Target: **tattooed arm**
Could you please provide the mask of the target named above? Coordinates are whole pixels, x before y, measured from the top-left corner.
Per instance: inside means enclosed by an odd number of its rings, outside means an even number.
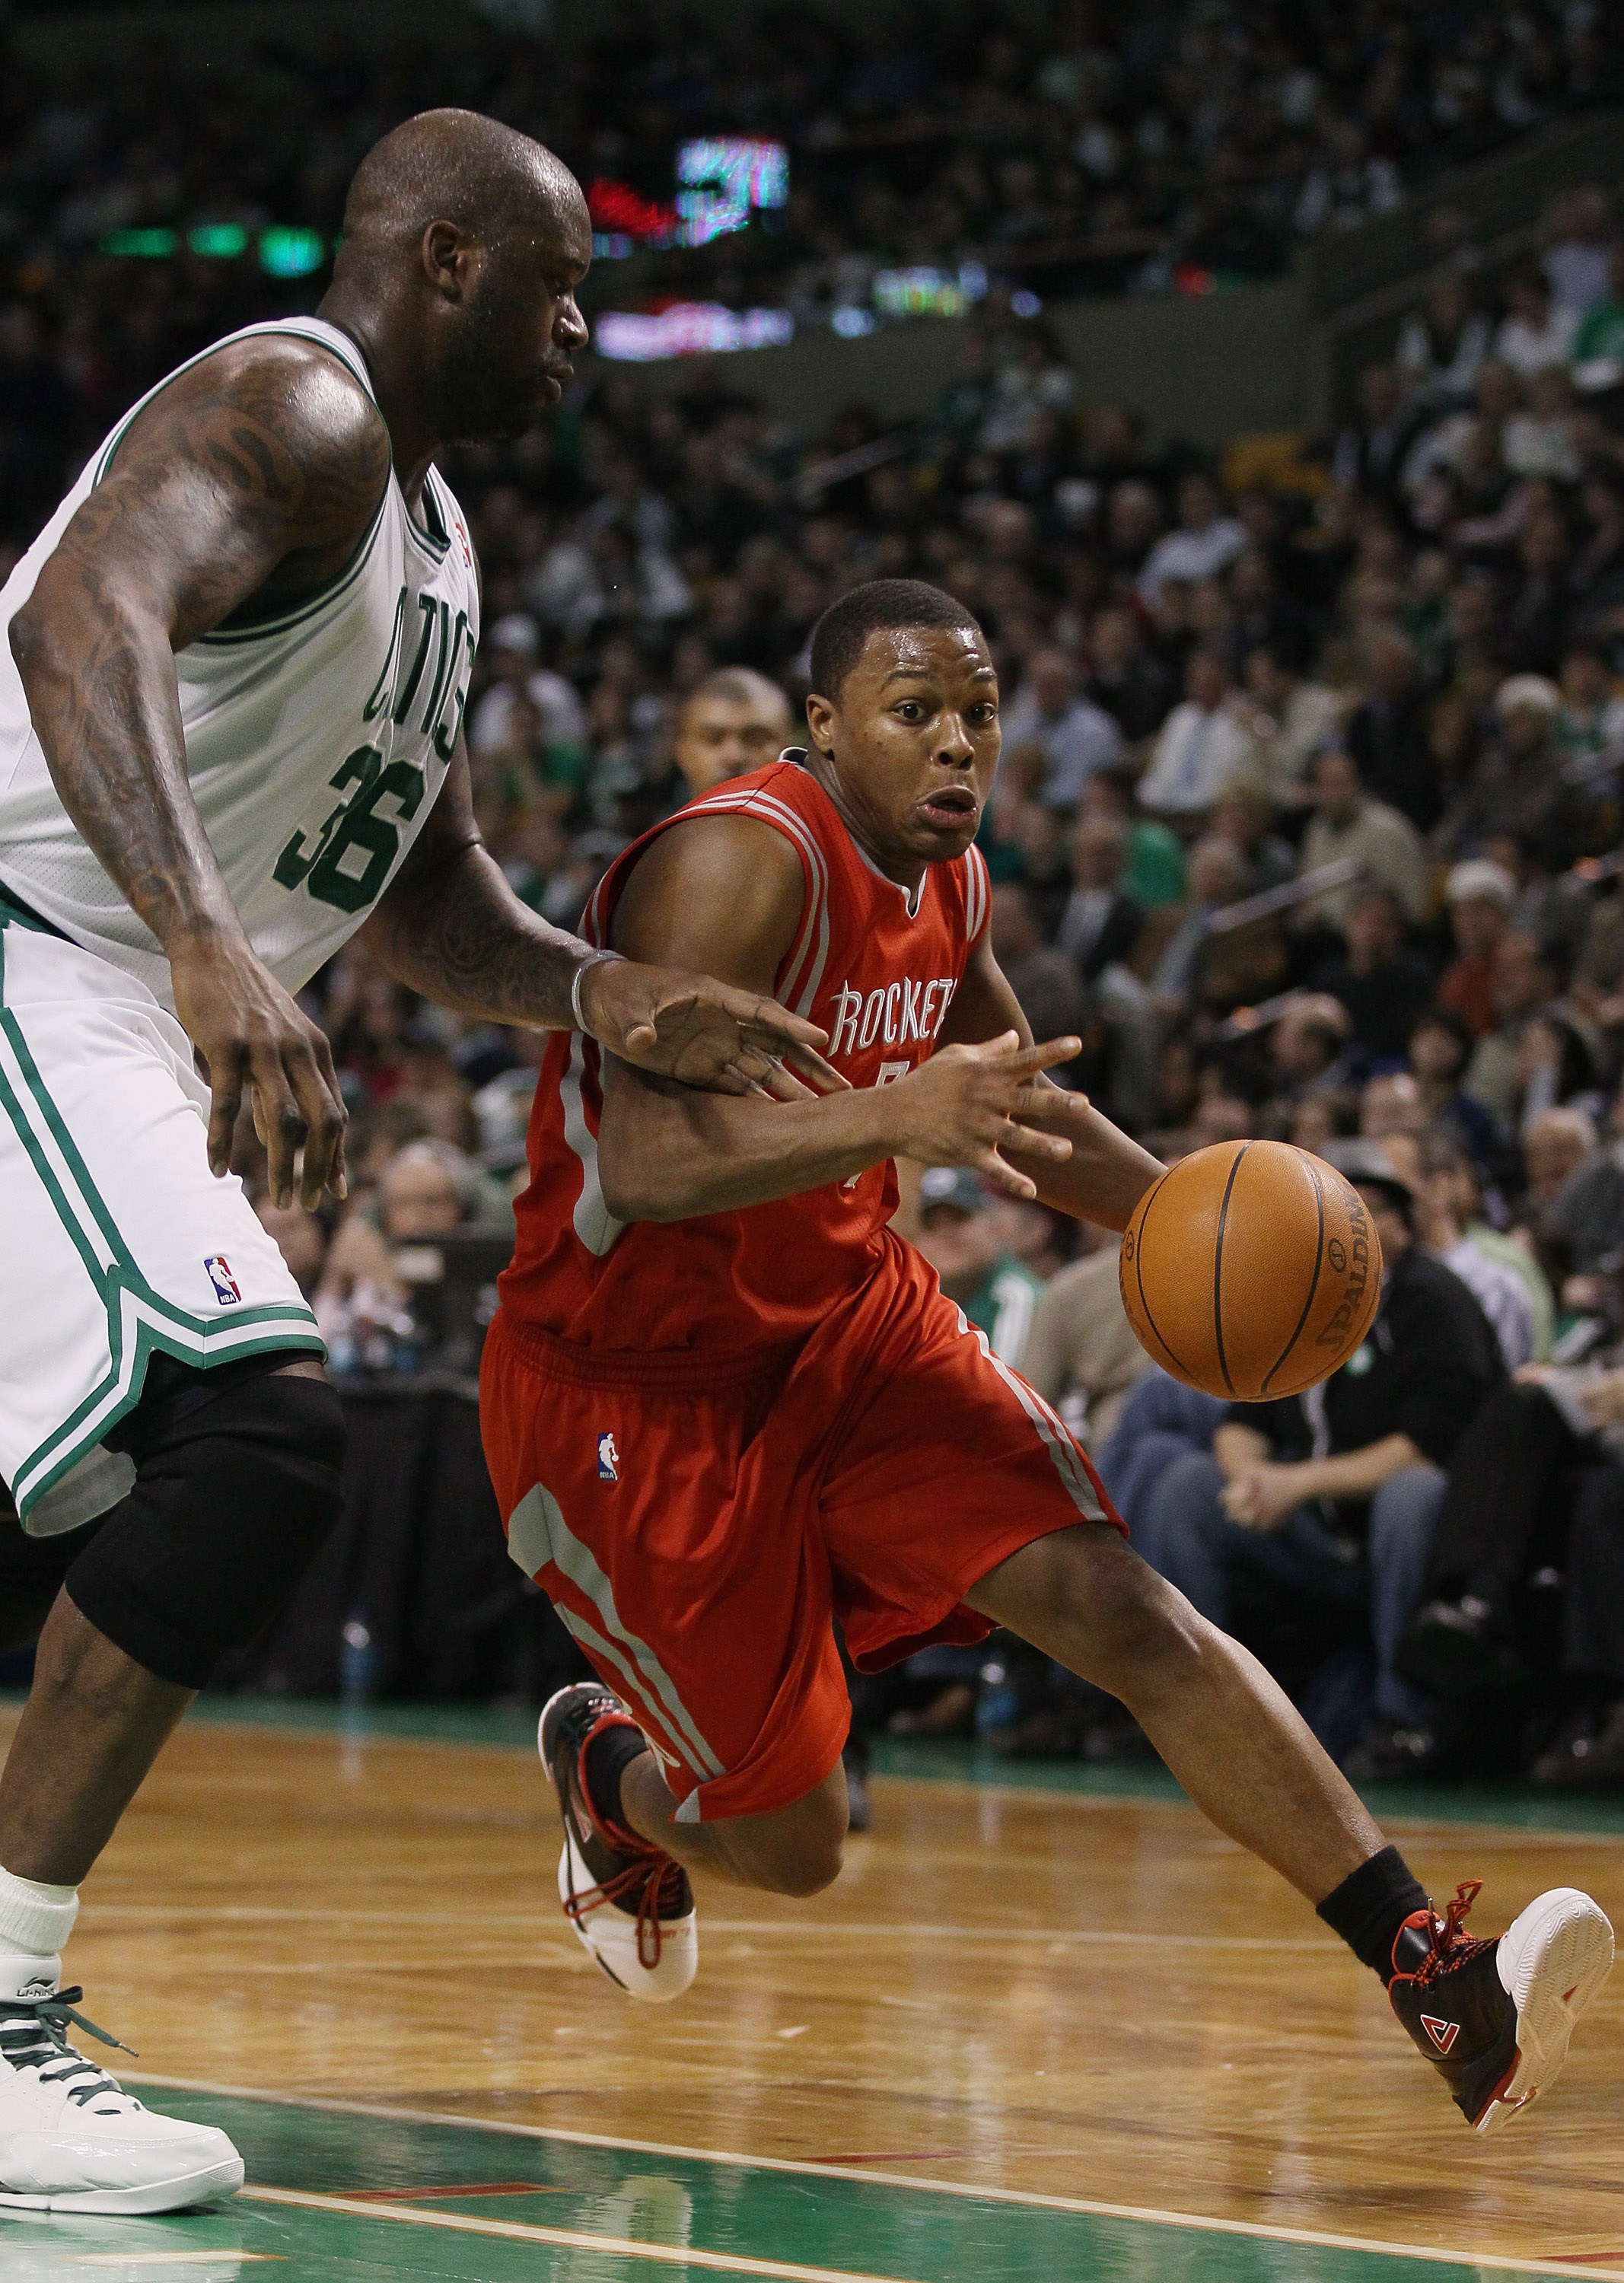
[[[460,736],[449,771],[427,822],[363,931],[375,956],[401,982],[457,1012],[507,1025],[568,1029],[574,1023],[571,996],[576,971],[594,955],[586,945],[541,920],[519,900],[482,842],[475,820],[466,745]],[[738,1095],[761,1088],[781,1099],[804,1098],[809,1090],[782,1065],[786,1057],[824,1093],[844,1089],[845,1083],[815,1049],[827,1042],[824,1032],[788,1014],[769,995],[725,986],[707,976],[623,960],[593,964],[582,983],[582,1009],[589,1032],[622,1060],[686,1084]]]
[[[304,1149],[301,1196],[313,1208],[326,1187],[342,1194],[344,1112],[326,1041],[254,954],[194,806],[188,783],[174,655],[254,598],[269,604],[298,600],[341,570],[371,524],[389,475],[389,436],[367,393],[333,356],[312,345],[280,336],[220,350],[172,381],[125,432],[108,473],[76,512],[11,627],[11,643],[47,763],[69,817],[169,958],[176,1012],[207,1068],[212,1092],[209,1161],[223,1172],[244,1087],[251,1087],[277,1202],[291,1199],[297,1151]]]

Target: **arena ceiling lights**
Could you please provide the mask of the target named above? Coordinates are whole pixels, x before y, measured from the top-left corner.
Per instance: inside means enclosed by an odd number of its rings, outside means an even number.
[[[274,224],[253,232],[235,223],[209,222],[194,226],[184,232],[167,227],[127,228],[106,232],[98,242],[98,250],[106,256],[144,259],[171,259],[183,250],[204,259],[234,260],[243,258],[253,245],[262,271],[276,277],[299,277],[324,269],[337,245],[318,230]]]

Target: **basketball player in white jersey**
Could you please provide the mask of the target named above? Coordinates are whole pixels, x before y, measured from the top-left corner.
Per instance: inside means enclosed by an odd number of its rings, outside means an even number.
[[[284,1597],[338,1514],[342,1426],[311,1314],[226,1165],[238,1105],[251,1097],[277,1203],[344,1195],[343,1111],[328,1045],[292,995],[359,928],[393,976],[455,1010],[502,1023],[587,1030],[621,1058],[720,1091],[802,1092],[786,1061],[830,1084],[820,1033],[748,992],[591,953],[520,907],[475,831],[461,721],[480,626],[480,589],[465,516],[432,464],[447,440],[521,433],[558,398],[587,331],[574,298],[591,255],[589,214],[574,177],[542,147],[488,119],[448,110],[408,122],[372,150],[353,183],[333,282],[316,318],[252,327],[182,367],[112,434],[0,594],[0,1465],[23,1527],[0,1522],[0,1647],[38,1636],[36,1678],[0,1783],[0,2203],[74,2210],[170,2210],[233,2192],[243,2165],[224,2134],[150,2114],[66,2042],[77,1991],[58,1986],[80,1883],[221,1648],[249,1639]]]

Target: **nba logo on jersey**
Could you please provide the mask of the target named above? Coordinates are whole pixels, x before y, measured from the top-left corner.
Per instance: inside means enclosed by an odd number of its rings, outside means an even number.
[[[207,1256],[203,1264],[213,1286],[216,1299],[222,1306],[240,1304],[242,1297],[240,1289],[230,1271],[224,1256]]]
[[[597,1471],[599,1479],[610,1482],[618,1482],[618,1452],[613,1433],[601,1433],[597,1438]]]

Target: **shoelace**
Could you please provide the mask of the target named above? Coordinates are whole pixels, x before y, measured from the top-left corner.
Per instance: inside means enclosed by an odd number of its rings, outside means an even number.
[[[633,1859],[622,1871],[585,1890],[570,1894],[563,1906],[566,1915],[577,1925],[589,1912],[617,1901],[638,1887],[636,1939],[640,1964],[651,1973],[659,1966],[663,1943],[660,1903],[669,1904],[672,1916],[681,1897],[682,1867],[661,1851],[652,1851]]]
[[[1461,1928],[1482,1886],[1480,1880],[1461,1882],[1441,1920],[1429,1909],[1429,1930],[1432,1948],[1414,1976],[1417,1984],[1428,1985],[1443,1971],[1465,1964],[1471,1958],[1491,1945],[1487,1941],[1462,1934]]]
[[[636,1937],[639,1962],[646,1972],[657,1968],[662,1952],[661,1904],[668,1905],[670,1915],[678,1915],[683,1874],[682,1867],[673,1858],[627,1827],[596,1811],[589,1804],[583,1742],[576,1762],[576,1781],[583,1811],[607,1846],[629,1858],[622,1871],[582,1892],[572,1891],[562,1907],[575,1925],[594,1910],[616,1903],[637,1889]],[[569,1801],[566,1811],[574,1817],[574,1804]]]
[[[71,2022],[107,2046],[135,2054],[134,2051],[74,2009],[84,1993],[77,1984],[39,1999],[0,1999],[0,2054],[14,2069],[35,2069],[41,2082],[63,2086],[70,2100],[82,2105],[103,2092],[123,2095],[116,2080],[82,2054],[66,2041],[66,2030]]]

